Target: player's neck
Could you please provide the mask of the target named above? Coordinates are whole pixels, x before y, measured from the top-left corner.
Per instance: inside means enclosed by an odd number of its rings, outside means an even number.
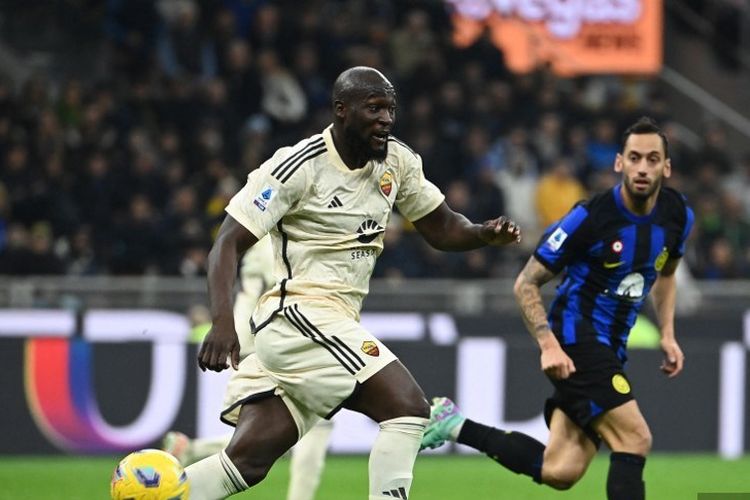
[[[335,126],[334,125],[332,132],[332,137],[334,145],[343,163],[351,170],[355,170],[363,168],[367,164],[368,160],[364,155],[359,154],[353,149],[355,148],[347,147],[346,141],[339,134]]]
[[[646,216],[650,214],[655,206],[659,192],[657,189],[650,197],[644,199],[636,198],[631,195],[623,183],[619,186],[621,198],[626,209],[633,214],[637,216]]]

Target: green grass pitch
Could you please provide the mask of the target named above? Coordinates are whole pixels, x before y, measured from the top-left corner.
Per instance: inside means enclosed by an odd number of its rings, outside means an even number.
[[[415,469],[415,478],[410,497],[414,500],[526,500],[549,499],[588,500],[605,498],[605,484],[608,461],[607,455],[603,454],[596,458],[584,479],[571,490],[561,493],[532,483],[530,479],[508,472],[483,456],[420,456]],[[117,461],[116,457],[91,458],[73,457],[36,457],[0,456],[0,500],[108,500],[109,477]],[[723,461],[713,455],[662,455],[649,457],[645,474],[648,498],[652,500],[695,500],[699,492],[750,492],[750,456],[736,461]],[[317,500],[362,500],[367,498],[367,456],[334,456],[329,458]],[[288,475],[288,461],[282,460],[273,469],[266,480],[255,488],[235,497],[257,500],[284,500]]]

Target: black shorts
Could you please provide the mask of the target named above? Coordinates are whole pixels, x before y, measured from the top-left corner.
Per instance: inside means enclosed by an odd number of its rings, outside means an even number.
[[[549,427],[553,410],[558,407],[577,425],[581,428],[598,448],[602,440],[591,425],[593,421],[604,413],[634,399],[628,379],[624,372],[622,363],[613,350],[606,345],[594,343],[562,347],[574,364],[577,370],[567,379],[563,380],[549,379],[555,387],[555,393],[545,402],[545,419]]]

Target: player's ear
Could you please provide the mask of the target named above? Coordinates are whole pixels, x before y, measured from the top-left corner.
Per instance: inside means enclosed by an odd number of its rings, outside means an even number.
[[[337,100],[335,101],[334,102],[334,113],[337,117],[342,119],[345,117],[346,111],[346,107],[343,101]]]
[[[671,159],[667,158],[665,161],[664,171],[663,173],[663,177],[668,178],[671,176]]]
[[[621,173],[623,170],[623,158],[622,154],[618,153],[617,154],[615,160],[614,167],[614,171],[617,173]]]

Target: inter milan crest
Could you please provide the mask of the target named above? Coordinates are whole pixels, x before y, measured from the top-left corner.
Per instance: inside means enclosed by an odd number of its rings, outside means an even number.
[[[391,192],[392,188],[393,176],[389,169],[382,175],[380,179],[379,184],[381,190],[385,196],[389,196]]]

